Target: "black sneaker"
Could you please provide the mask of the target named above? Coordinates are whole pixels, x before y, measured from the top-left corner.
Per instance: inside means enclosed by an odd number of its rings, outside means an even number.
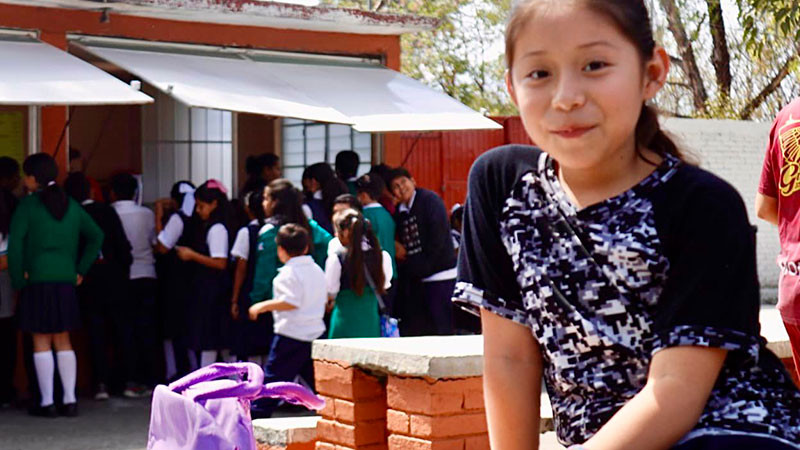
[[[78,413],[77,402],[73,402],[75,403],[71,403],[63,405],[60,411],[60,415],[64,416],[65,417],[74,417],[78,416]]]
[[[55,403],[47,406],[41,407],[43,406],[38,406],[34,407],[29,410],[29,414],[36,417],[55,418],[59,416]]]

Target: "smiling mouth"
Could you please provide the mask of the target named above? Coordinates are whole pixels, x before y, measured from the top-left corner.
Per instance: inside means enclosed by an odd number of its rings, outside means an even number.
[[[574,138],[579,138],[596,127],[592,126],[587,126],[585,127],[575,127],[558,130],[551,131],[551,133],[563,138],[571,139]]]

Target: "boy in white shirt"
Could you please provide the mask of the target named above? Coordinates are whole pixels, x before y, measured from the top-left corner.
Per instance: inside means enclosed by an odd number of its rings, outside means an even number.
[[[278,258],[284,264],[273,281],[273,298],[253,304],[249,310],[250,320],[256,320],[259,315],[271,311],[274,319],[274,335],[268,360],[265,366],[265,382],[293,381],[297,375],[301,375],[309,386],[313,386],[313,362],[311,358],[311,349],[312,341],[323,336],[326,330],[323,318],[327,299],[324,272],[307,253],[310,241],[309,232],[298,224],[285,224],[279,230],[276,238]],[[251,411],[252,418],[269,418],[279,401],[271,399],[264,399],[256,402]]]

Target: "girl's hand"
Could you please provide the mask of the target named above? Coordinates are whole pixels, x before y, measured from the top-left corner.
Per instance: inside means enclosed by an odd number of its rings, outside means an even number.
[[[256,304],[257,305],[252,305],[248,310],[248,312],[250,320],[255,321],[257,320],[259,315],[260,315],[260,309],[258,305]]]
[[[177,246],[175,247],[178,257],[183,261],[190,261],[194,259],[196,252],[190,248],[182,246]]]
[[[326,303],[326,312],[329,313],[334,309],[335,305],[335,298],[333,298],[329,297],[327,302]]]
[[[238,304],[235,299],[232,299],[231,304],[230,312],[233,319],[234,320],[238,320],[239,318],[239,308]]]
[[[81,285],[83,281],[83,276],[79,274],[78,273],[76,281],[76,285],[79,286]]]

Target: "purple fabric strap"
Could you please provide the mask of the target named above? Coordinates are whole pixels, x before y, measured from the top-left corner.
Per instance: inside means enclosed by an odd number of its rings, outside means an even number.
[[[182,394],[190,388],[200,383],[212,381],[222,377],[237,376],[239,380],[222,380],[212,383],[206,383],[185,394],[196,401],[224,398],[243,398],[251,401],[261,397],[280,398],[291,403],[305,406],[310,409],[318,410],[324,407],[325,401],[306,388],[295,383],[279,382],[264,385],[264,372],[256,363],[242,363],[218,363],[199,369],[169,385],[169,389],[177,393]],[[243,374],[247,374],[247,381],[242,380]]]

